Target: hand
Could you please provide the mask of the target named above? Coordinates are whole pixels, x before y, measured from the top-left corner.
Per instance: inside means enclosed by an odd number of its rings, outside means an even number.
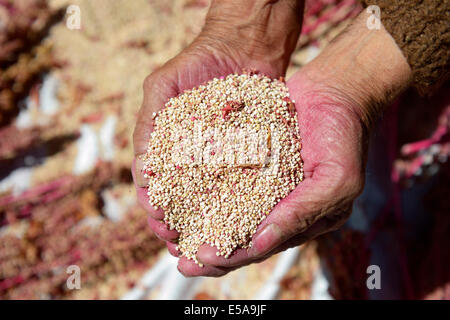
[[[333,88],[326,87],[314,81],[316,69],[308,67],[294,75],[287,83],[291,96],[295,101],[301,133],[305,180],[284,199],[277,204],[270,214],[260,225],[257,233],[253,238],[253,246],[249,249],[237,249],[229,259],[216,256],[216,249],[207,245],[202,245],[196,257],[206,266],[220,267],[224,273],[247,264],[260,261],[288,248],[297,246],[322,234],[339,228],[350,215],[353,201],[361,191],[364,183],[364,168],[368,136],[368,131],[363,121],[348,102],[341,96],[342,92],[335,92]],[[190,275],[204,275],[208,273],[192,263],[184,271]]]
[[[211,275],[218,276],[249,263],[259,261],[287,248],[298,245],[319,235],[339,227],[350,214],[352,202],[361,190],[364,177],[363,173],[365,149],[367,133],[359,116],[330,89],[322,87],[311,80],[307,71],[303,70],[290,79],[288,84],[292,98],[296,101],[302,140],[302,155],[304,162],[305,180],[286,198],[281,201],[261,225],[250,250],[239,249],[228,259],[216,256],[216,249],[206,245],[202,246],[197,256],[206,267],[200,268],[192,261],[181,258],[179,264],[180,271],[186,275]],[[140,199],[152,216],[150,226],[164,240],[175,240],[178,235],[176,231],[169,231],[164,224],[156,220],[163,218],[163,212],[154,212],[147,202],[146,190],[138,191]],[[168,242],[167,246],[173,255],[178,256],[174,244]]]
[[[225,273],[239,267],[263,260],[276,253],[298,245],[341,226],[350,215],[353,201],[363,188],[368,136],[372,122],[379,116],[383,108],[387,104],[407,86],[412,73],[400,50],[385,30],[369,31],[365,24],[366,18],[364,13],[317,58],[293,76],[287,83],[292,97],[295,101],[302,141],[302,157],[304,162],[305,180],[273,209],[269,216],[262,222],[253,238],[253,245],[249,250],[243,249],[236,250],[230,258],[217,257],[215,248],[205,245],[201,247],[197,255],[198,260],[210,268],[221,268],[221,272]],[[185,265],[185,273],[191,275],[211,275],[210,269],[201,270],[192,263],[189,267]]]
[[[180,54],[145,79],[144,86],[144,102],[139,112],[134,135],[135,158],[132,169],[139,202],[150,213],[149,223],[151,228],[159,237],[167,242],[168,249],[172,254],[177,255],[174,242],[179,235],[175,230],[170,231],[162,221],[165,213],[161,210],[155,210],[148,202],[147,190],[144,186],[148,185],[141,172],[142,164],[138,156],[146,152],[152,128],[152,114],[162,108],[170,97],[176,96],[185,90],[199,85],[213,78],[247,70],[257,70],[270,77],[277,78],[284,75],[291,55],[299,35],[304,1],[284,0],[251,0],[244,2],[238,0],[212,1],[203,31],[193,43]],[[222,275],[227,271],[220,267],[208,266],[201,268],[185,258],[181,258],[178,265],[181,272],[187,275]]]
[[[276,253],[337,228],[344,223],[351,211],[352,202],[362,189],[364,178],[363,174],[366,154],[366,145],[371,123],[381,112],[383,107],[407,86],[411,75],[411,71],[399,48],[385,30],[371,31],[366,28],[364,12],[347,30],[327,47],[322,54],[290,79],[288,83],[292,97],[296,102],[303,147],[302,154],[304,162],[305,180],[273,209],[271,213],[259,227],[253,238],[253,247],[249,250],[238,248],[230,258],[216,257],[216,249],[203,244],[196,257],[205,265],[202,269],[192,261],[181,258],[178,265],[181,272],[188,276],[219,276],[244,265],[263,260]],[[183,60],[170,62],[156,78],[162,86],[149,82],[148,92],[153,92],[152,104],[159,107],[167,97],[178,93],[183,83],[189,87],[216,74],[225,74],[235,68],[245,67],[245,64],[225,64],[231,55],[223,56],[213,50],[208,53],[214,63],[210,67],[214,72],[203,78],[201,65],[190,64],[194,69],[177,69],[187,67]],[[145,99],[141,119],[135,131],[135,143],[137,154],[145,151],[145,147],[138,147],[148,140],[149,123],[145,123],[145,115],[150,116],[152,109],[148,93]],[[165,225],[155,220],[150,220],[151,227],[164,239],[176,239],[176,232],[168,231]],[[162,212],[153,212],[147,203],[145,189],[137,189],[141,203],[148,208],[154,218],[160,219],[164,216]],[[203,48],[198,52],[190,58],[197,56],[206,61]],[[192,75],[185,81],[180,72],[189,70]],[[169,251],[176,256],[175,244],[168,242]],[[261,64],[267,70],[271,71],[267,64]],[[170,78],[171,72],[177,73],[176,77]],[[216,66],[228,66],[220,70]]]

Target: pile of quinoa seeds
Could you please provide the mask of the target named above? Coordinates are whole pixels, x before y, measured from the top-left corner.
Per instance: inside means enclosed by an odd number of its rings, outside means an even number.
[[[168,227],[179,231],[178,248],[182,255],[198,263],[195,255],[202,244],[208,244],[216,247],[219,255],[228,258],[235,248],[248,248],[252,246],[251,239],[259,225],[277,203],[289,194],[303,179],[303,168],[300,152],[301,146],[294,102],[289,99],[288,89],[282,79],[274,80],[256,73],[248,72],[214,79],[203,85],[185,92],[169,100],[162,111],[153,114],[155,129],[152,133],[144,160],[144,176],[149,180],[148,187],[149,202],[155,209],[162,208],[165,212],[164,220]]]

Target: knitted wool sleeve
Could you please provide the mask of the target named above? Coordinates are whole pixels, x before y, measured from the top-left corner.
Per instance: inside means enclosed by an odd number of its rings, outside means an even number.
[[[450,76],[450,0],[362,0],[366,6],[373,5],[379,6],[381,13],[381,20],[384,26],[394,39],[402,51],[412,69],[413,75],[413,84],[421,94],[430,94],[442,84]]]

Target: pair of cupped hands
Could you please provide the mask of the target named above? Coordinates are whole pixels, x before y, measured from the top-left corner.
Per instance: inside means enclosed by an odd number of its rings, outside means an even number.
[[[265,8],[248,8],[249,12],[244,12],[245,19],[239,20],[238,13],[231,12],[228,17],[223,17],[226,9],[211,6],[202,32],[187,48],[145,79],[143,104],[138,115],[134,135],[135,158],[132,170],[139,202],[149,213],[149,225],[159,238],[165,240],[170,253],[179,258],[177,269],[186,276],[220,276],[245,265],[261,261],[279,252],[301,244],[318,236],[340,227],[350,215],[353,201],[362,190],[364,182],[364,171],[370,118],[374,118],[373,98],[364,95],[348,76],[353,67],[350,62],[355,56],[348,59],[348,44],[363,40],[347,39],[351,30],[342,38],[337,40],[317,58],[290,77],[286,83],[296,107],[302,143],[301,155],[304,163],[304,180],[285,198],[278,203],[262,223],[253,237],[251,249],[238,249],[228,258],[217,256],[215,248],[205,244],[198,250],[197,257],[204,266],[199,266],[181,255],[176,249],[177,232],[169,229],[163,221],[164,213],[161,209],[156,210],[149,204],[146,185],[139,156],[146,152],[153,124],[152,114],[163,108],[168,99],[214,78],[245,70],[256,70],[272,78],[284,76],[300,32],[302,7],[276,8],[286,4],[274,1]],[[369,76],[358,70],[357,77]],[[279,24],[280,19],[286,23]]]

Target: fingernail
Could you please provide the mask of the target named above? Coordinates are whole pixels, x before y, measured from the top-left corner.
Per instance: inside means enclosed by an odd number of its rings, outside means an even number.
[[[278,225],[274,224],[270,224],[263,229],[252,241],[252,246],[249,251],[249,255],[254,257],[255,256],[260,256],[265,254],[269,252],[281,243],[282,239],[282,233]]]
[[[145,178],[143,173],[144,163],[140,156],[138,156],[136,157],[135,166],[135,173],[136,183],[138,187],[146,187],[148,184],[148,179]]]

